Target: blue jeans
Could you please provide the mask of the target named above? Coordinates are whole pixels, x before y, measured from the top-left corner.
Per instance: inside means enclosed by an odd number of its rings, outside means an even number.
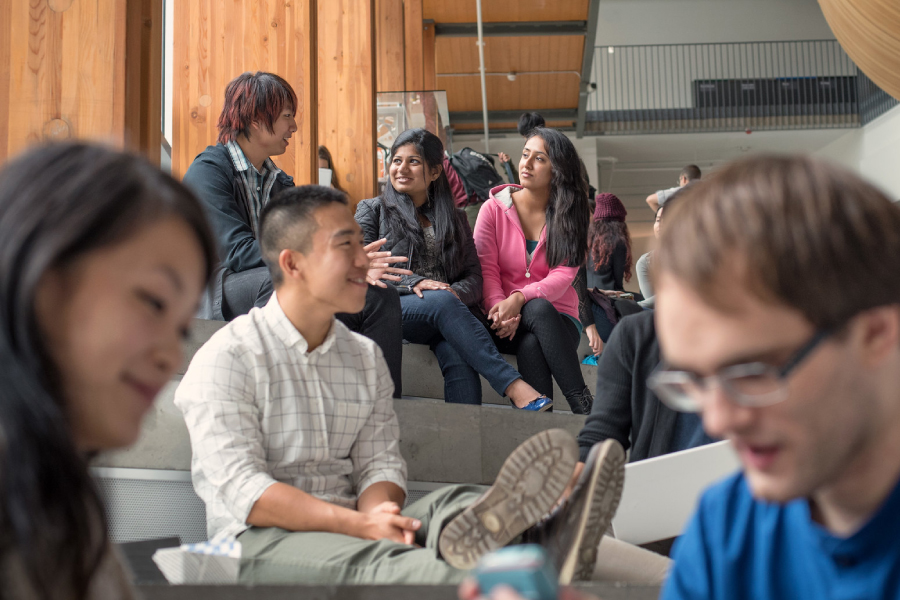
[[[609,338],[614,327],[614,324],[610,321],[605,312],[600,306],[591,302],[591,308],[595,323],[596,328],[599,336],[604,343],[608,342]]]
[[[521,376],[500,354],[484,326],[456,296],[445,290],[425,290],[421,299],[415,293],[401,296],[402,323],[403,337],[410,342],[429,345],[437,358],[444,378],[445,401],[450,403],[481,404],[481,384],[478,374],[482,375],[497,393],[504,396],[506,388]]]

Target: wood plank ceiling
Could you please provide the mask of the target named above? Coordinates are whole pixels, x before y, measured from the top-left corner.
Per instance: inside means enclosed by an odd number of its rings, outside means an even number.
[[[537,111],[559,109],[578,110],[579,88],[585,39],[584,35],[523,35],[519,36],[486,36],[484,49],[488,111]],[[477,21],[476,0],[423,0],[423,18],[434,21],[438,34],[435,51],[437,89],[446,89],[452,125],[460,130],[481,127],[471,122],[454,122],[454,113],[480,112],[482,108],[477,37],[455,37],[440,34],[442,24],[473,24]],[[589,0],[483,0],[483,23],[585,22],[588,18]],[[515,129],[508,117],[502,122],[491,122],[492,129]],[[570,121],[552,121],[555,126],[574,127],[574,118]]]

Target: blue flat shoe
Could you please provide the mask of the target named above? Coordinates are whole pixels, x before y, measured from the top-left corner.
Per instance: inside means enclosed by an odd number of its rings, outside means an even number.
[[[512,402],[513,407],[519,410],[542,412],[552,408],[554,402],[546,396],[542,395],[528,404],[524,407],[519,407]]]

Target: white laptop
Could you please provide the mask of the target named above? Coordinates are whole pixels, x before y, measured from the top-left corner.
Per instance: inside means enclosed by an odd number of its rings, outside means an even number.
[[[624,488],[619,507],[612,523],[614,535],[617,539],[634,544],[641,544],[666,539],[680,535],[694,511],[702,492],[713,483],[740,469],[739,459],[728,440],[628,464],[625,469]]]

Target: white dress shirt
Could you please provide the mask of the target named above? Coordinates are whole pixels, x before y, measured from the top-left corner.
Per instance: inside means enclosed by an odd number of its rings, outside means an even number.
[[[236,535],[247,529],[246,518],[263,492],[276,481],[289,484],[322,500],[355,510],[358,495],[372,484],[388,480],[406,490],[407,467],[399,451],[399,427],[392,400],[394,385],[380,349],[372,340],[351,332],[336,319],[323,343],[310,353],[307,342],[285,315],[274,294],[268,304],[234,320],[215,334],[196,354],[175,394],[175,404],[184,414],[192,445],[192,478],[197,495],[206,503],[208,536]]]

